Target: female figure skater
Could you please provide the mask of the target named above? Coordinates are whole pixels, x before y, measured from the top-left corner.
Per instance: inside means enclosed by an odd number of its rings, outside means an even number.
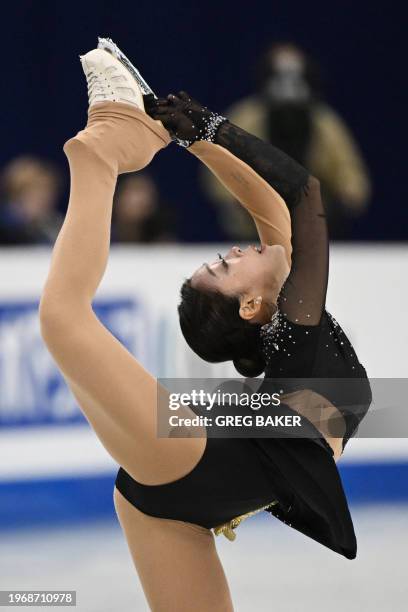
[[[131,63],[109,39],[100,39],[99,45],[80,59],[88,82],[89,106],[87,127],[64,144],[71,172],[71,189],[67,214],[53,251],[50,269],[40,300],[41,334],[90,424],[113,459],[120,465],[114,492],[115,506],[146,596],[152,611],[230,612],[233,608],[225,576],[217,554],[211,529],[233,538],[235,528],[245,518],[264,508],[279,519],[348,558],[356,556],[356,543],[352,524],[335,461],[370,404],[365,372],[343,331],[324,309],[328,269],[328,240],[318,181],[282,152],[244,132],[183,94],[157,99]],[[206,163],[254,218],[263,247],[240,250],[237,246],[211,264],[203,264],[183,286],[179,312],[182,331],[189,345],[203,358],[212,361],[232,360],[242,376],[255,376],[264,371],[269,379],[285,386],[285,403],[280,406],[282,413],[304,413],[317,403],[342,426],[333,432],[324,419],[315,425],[306,418],[309,436],[304,438],[245,439],[208,437],[204,428],[201,437],[156,438],[157,400],[168,393],[96,318],[91,304],[108,260],[113,195],[118,174],[142,169],[173,139]],[[295,378],[352,378],[364,382],[348,397],[317,386],[298,388],[289,381]],[[187,406],[185,414],[195,415]]]

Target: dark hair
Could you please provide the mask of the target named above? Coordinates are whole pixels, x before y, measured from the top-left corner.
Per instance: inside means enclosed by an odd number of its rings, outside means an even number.
[[[191,280],[187,279],[183,284],[180,291],[181,301],[178,308],[181,330],[187,343],[196,354],[206,361],[211,362],[220,362],[232,360],[236,369],[244,377],[256,377],[264,371],[265,363],[261,350],[260,329],[262,325],[244,320],[239,314],[240,303],[238,298],[225,295],[217,291],[198,289],[191,286]]]

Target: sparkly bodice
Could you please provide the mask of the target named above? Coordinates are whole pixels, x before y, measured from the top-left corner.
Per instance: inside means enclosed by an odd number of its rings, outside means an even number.
[[[275,376],[282,372],[288,377],[295,371],[300,378],[312,375],[327,375],[329,370],[334,374],[338,372],[335,361],[340,357],[340,368],[344,370],[345,363],[348,370],[352,370],[348,373],[353,376],[353,372],[359,364],[355,351],[343,330],[334,317],[329,312],[324,311],[319,325],[305,325],[289,320],[279,308],[273,316],[270,322],[261,327],[262,349],[268,371],[272,369]],[[317,362],[318,352],[322,338],[325,339],[324,363]],[[307,356],[299,354],[301,349],[307,349]]]
[[[354,432],[367,410],[372,397],[365,369],[359,362],[356,354],[347,336],[335,318],[325,310],[318,325],[301,325],[288,319],[279,308],[270,321],[261,328],[262,351],[265,359],[265,384],[272,385],[285,393],[304,388],[311,388],[325,397],[341,411],[346,423],[346,432],[344,444]]]

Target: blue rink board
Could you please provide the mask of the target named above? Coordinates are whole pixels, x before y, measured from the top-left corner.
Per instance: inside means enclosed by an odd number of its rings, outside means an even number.
[[[115,516],[113,504],[113,490],[116,473],[110,475],[23,481],[0,483],[0,529],[4,529],[40,526],[52,526],[111,518]],[[348,500],[351,504],[372,503],[389,503],[406,502],[408,498],[408,461],[399,463],[381,463],[349,464],[342,466],[340,470]]]
[[[87,423],[66,383],[41,337],[38,316],[38,301],[22,300],[10,302],[0,301],[0,395],[0,429],[13,428],[25,428],[43,426],[61,426]],[[137,354],[145,343],[142,338],[148,331],[146,314],[140,301],[132,297],[117,297],[111,299],[97,300],[93,304],[94,311],[101,322],[130,352]]]

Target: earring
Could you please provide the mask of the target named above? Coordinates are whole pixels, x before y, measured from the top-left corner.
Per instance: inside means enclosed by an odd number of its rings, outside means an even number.
[[[257,296],[259,297],[255,298],[255,300],[254,300],[256,304],[260,304],[262,302],[262,298],[261,296]]]

